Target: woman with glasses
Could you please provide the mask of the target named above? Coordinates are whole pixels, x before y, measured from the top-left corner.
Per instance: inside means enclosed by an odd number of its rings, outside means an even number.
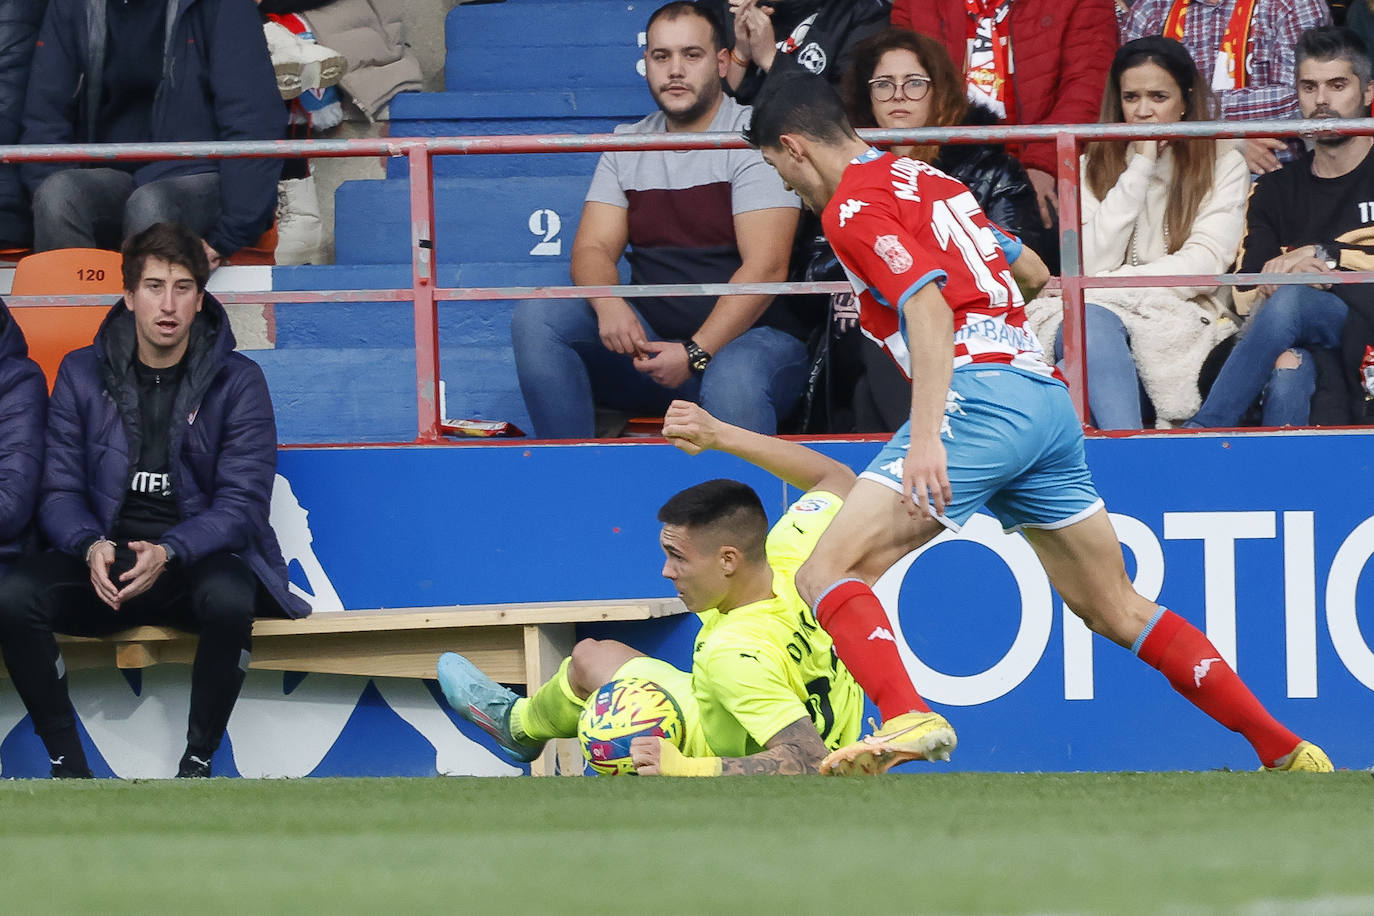
[[[1211,275],[1230,271],[1240,247],[1250,179],[1240,145],[1233,141],[1190,139],[1090,143],[1081,159],[1081,190],[1083,269],[1088,276]],[[1200,406],[1199,373],[1209,353],[1238,329],[1227,286],[1089,289],[1086,293],[1088,400],[1094,426],[1103,429],[1139,429],[1152,411],[1157,425],[1171,425],[1192,416]],[[1125,44],[1113,58],[1099,122],[1150,126],[1213,118],[1213,95],[1184,46],[1174,40],[1153,35]],[[1042,342],[1054,341],[1055,357],[1062,357],[1062,299],[1044,296],[1027,305],[1027,315]]]
[[[939,40],[903,29],[889,28],[856,45],[841,88],[852,125],[862,128],[908,129],[999,123],[992,111],[966,101],[963,79]],[[931,163],[968,186],[989,218],[1043,256],[1046,252],[1047,234],[1040,217],[1034,189],[1022,165],[997,144],[923,144],[891,146],[892,152]],[[864,339],[855,344],[864,373],[855,386],[853,406],[857,431],[893,431],[909,418],[909,383],[888,357],[872,343]]]
[[[998,124],[993,112],[966,99],[963,80],[942,44],[933,38],[903,29],[889,28],[854,47],[852,64],[844,79],[843,92],[853,126],[898,129]],[[1033,188],[1022,165],[998,144],[948,144],[941,147],[924,144],[891,147],[894,153],[929,162],[968,186],[989,218],[1043,255],[1045,251],[1044,236]]]

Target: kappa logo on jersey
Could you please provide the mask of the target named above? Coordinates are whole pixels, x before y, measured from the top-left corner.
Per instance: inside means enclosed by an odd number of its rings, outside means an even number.
[[[867,202],[851,198],[841,204],[839,210],[839,226],[844,227],[849,219],[853,219],[863,207],[868,206]]]
[[[879,640],[885,640],[895,643],[896,641],[894,636],[890,630],[881,626],[877,626],[874,630],[867,638],[868,641]]]
[[[910,270],[914,264],[913,257],[896,235],[884,235],[876,238],[874,245],[874,251],[887,265],[894,274],[901,274]]]
[[[1202,659],[1194,668],[1195,686],[1200,688],[1202,681],[1207,675],[1213,663],[1220,662],[1222,659],[1215,657]]]
[[[821,497],[806,497],[793,504],[792,510],[798,512],[809,513],[822,511],[830,506],[830,501]]]

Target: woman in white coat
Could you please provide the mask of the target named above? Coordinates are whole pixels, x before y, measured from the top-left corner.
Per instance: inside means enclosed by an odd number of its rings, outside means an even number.
[[[1082,160],[1083,271],[1090,276],[1221,274],[1231,269],[1241,243],[1250,178],[1239,145],[1233,141],[1189,140],[1090,143]],[[1191,417],[1201,403],[1197,379],[1204,360],[1215,346],[1238,330],[1228,287],[1178,287],[1086,290],[1088,397],[1094,425],[1102,429],[1141,429],[1143,394],[1161,426]],[[1117,52],[1109,74],[1100,121],[1105,123],[1160,124],[1213,118],[1213,96],[1185,48],[1173,39],[1151,36],[1127,43]],[[1056,357],[1062,357],[1062,299],[1048,296],[1033,301],[1026,311],[1041,340],[1055,340]]]

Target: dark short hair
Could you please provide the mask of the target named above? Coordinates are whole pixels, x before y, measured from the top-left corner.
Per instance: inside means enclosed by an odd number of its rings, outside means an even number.
[[[766,513],[756,492],[743,482],[727,479],[714,479],[682,490],[667,501],[660,509],[657,517],[662,524],[680,526],[690,530],[717,529],[726,540],[743,551],[747,558],[756,561],[766,561],[765,543],[768,525]]]
[[[688,15],[698,17],[709,22],[713,45],[711,51],[718,52],[726,47],[726,37],[723,24],[709,12],[689,0],[673,0],[654,11],[647,22],[645,30],[646,36],[656,22],[661,19],[672,21]]]
[[[134,291],[142,278],[146,262],[151,257],[185,268],[192,276],[199,290],[204,290],[210,273],[209,264],[201,238],[182,224],[161,221],[128,238],[122,248],[122,274],[124,290]]]
[[[1359,34],[1348,28],[1336,26],[1323,26],[1303,31],[1296,44],[1295,79],[1298,67],[1306,60],[1328,61],[1342,59],[1347,61],[1363,87],[1369,83],[1371,78],[1371,62],[1368,46]]]
[[[744,139],[753,147],[777,147],[783,134],[797,134],[823,142],[835,142],[857,138],[846,115],[844,105],[837,92],[824,78],[807,73],[776,76],[766,81],[754,104],[751,124],[744,131]]]

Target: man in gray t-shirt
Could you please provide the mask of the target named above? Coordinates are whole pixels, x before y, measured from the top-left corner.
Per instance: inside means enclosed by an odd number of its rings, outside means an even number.
[[[637,413],[661,413],[675,397],[697,401],[726,422],[771,434],[799,399],[807,372],[806,327],[785,296],[730,295],[719,297],[600,298],[591,300],[531,300],[518,304],[511,326],[517,369],[536,437],[588,438],[594,435],[594,404]],[[572,252],[572,282],[580,286],[605,286],[619,283],[618,260],[625,255],[634,284],[753,282],[784,281],[801,204],[754,149],[724,150],[608,152],[602,156],[590,186]],[[673,2],[653,13],[647,27],[646,79],[659,111],[617,133],[738,132],[748,123],[750,111],[724,95],[720,82],[729,60],[717,22],[687,2]]]

